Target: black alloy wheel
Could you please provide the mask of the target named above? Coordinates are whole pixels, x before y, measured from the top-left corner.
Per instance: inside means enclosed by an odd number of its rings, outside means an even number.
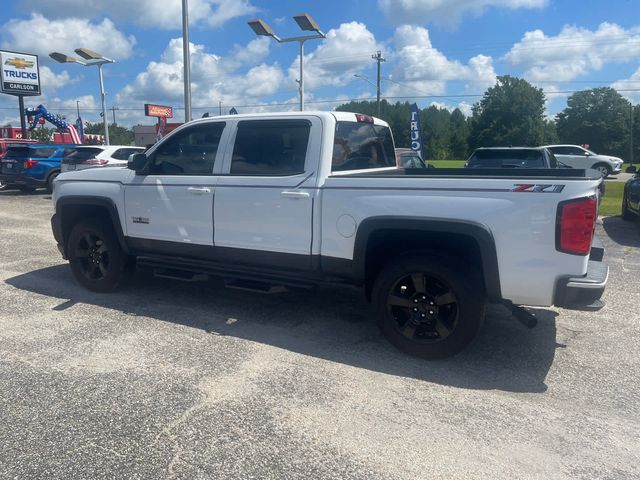
[[[131,263],[123,251],[111,225],[98,219],[88,219],[77,223],[70,232],[66,249],[72,271],[77,281],[90,290],[97,292],[107,292],[116,289],[128,275]]]
[[[398,332],[409,340],[424,343],[432,343],[441,341],[449,337],[458,325],[459,311],[457,297],[450,287],[442,283],[436,278],[421,272],[412,272],[411,274],[400,278],[390,290],[387,301],[387,306],[390,314],[394,320],[393,326]]]
[[[443,358],[456,354],[465,347],[477,336],[483,321],[486,296],[480,273],[477,269],[461,259],[444,252],[426,250],[406,253],[389,260],[379,273],[372,290],[372,301],[381,331],[390,342],[405,353],[429,359]]]

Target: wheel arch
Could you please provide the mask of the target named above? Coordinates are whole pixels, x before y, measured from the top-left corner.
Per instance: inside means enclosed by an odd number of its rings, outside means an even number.
[[[70,231],[77,222],[83,219],[99,217],[111,223],[123,252],[130,254],[128,249],[117,208],[113,201],[109,198],[88,196],[61,197],[56,204],[56,221],[59,226],[59,234],[61,238],[57,240],[61,243],[63,250],[63,256],[67,258],[67,253],[66,249]]]
[[[375,277],[385,262],[407,251],[419,249],[429,249],[444,250],[475,264],[480,270],[486,293],[489,300],[498,302],[502,299],[495,241],[491,232],[485,225],[470,221],[449,219],[411,217],[389,217],[381,216],[366,219],[360,224],[356,234],[353,261],[354,276],[357,282],[365,285],[368,297]]]

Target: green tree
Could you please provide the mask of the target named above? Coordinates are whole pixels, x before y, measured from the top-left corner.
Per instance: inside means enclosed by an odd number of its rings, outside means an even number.
[[[610,87],[601,87],[574,93],[567,100],[567,107],[556,116],[556,121],[559,138],[562,143],[577,144],[588,144],[595,152],[625,157],[629,157],[629,132],[631,103]]]
[[[109,128],[110,143],[114,145],[133,145],[134,137],[133,131],[124,127],[119,126],[116,124],[109,124],[108,128]],[[85,124],[84,133],[93,134],[104,135],[104,128],[103,123],[92,123],[86,122]]]
[[[29,132],[29,138],[45,143],[53,141],[53,134],[56,130],[52,128],[48,128],[43,126],[38,126],[33,130]]]
[[[559,139],[556,125],[555,121],[551,119],[545,119],[544,123],[543,136],[542,144],[546,145],[559,143]]]
[[[499,76],[495,85],[488,89],[481,100],[472,106],[472,116],[470,120],[470,131],[469,142],[471,148],[514,145],[525,146],[536,146],[542,143],[544,127],[544,112],[545,96],[543,90],[535,87],[525,80],[509,76]]]
[[[449,141],[451,154],[450,159],[466,159],[469,155],[468,136],[469,138],[469,128],[468,121],[460,109],[456,108],[451,114],[450,121],[450,137]]]

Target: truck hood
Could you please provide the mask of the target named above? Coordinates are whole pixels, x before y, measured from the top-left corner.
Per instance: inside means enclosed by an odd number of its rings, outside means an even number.
[[[59,175],[55,180],[59,182],[72,181],[88,181],[123,182],[123,183],[136,173],[124,166],[115,166],[113,167],[101,167],[93,168],[77,171],[66,172]]]

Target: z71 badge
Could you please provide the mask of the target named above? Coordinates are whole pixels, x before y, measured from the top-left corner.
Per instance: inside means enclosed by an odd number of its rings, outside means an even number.
[[[515,184],[513,189],[510,191],[515,192],[523,192],[546,193],[559,193],[563,191],[565,185],[561,184]]]
[[[132,217],[132,223],[141,224],[149,224],[149,218],[141,217]]]

